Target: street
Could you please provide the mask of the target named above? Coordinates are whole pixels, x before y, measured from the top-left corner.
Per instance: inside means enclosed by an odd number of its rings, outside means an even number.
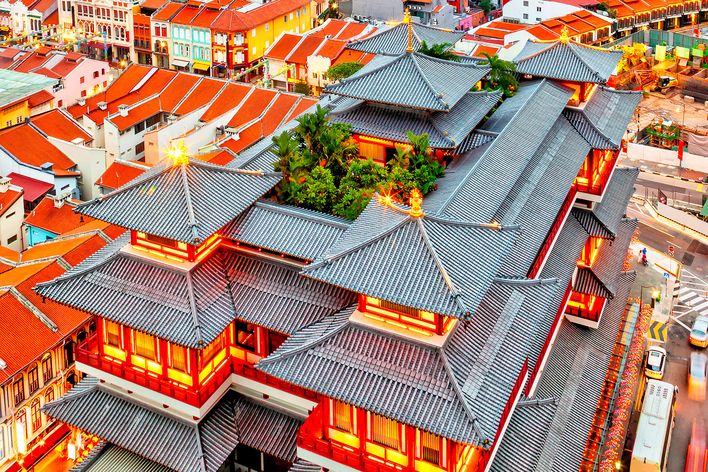
[[[697,402],[687,399],[687,380],[688,362],[692,348],[688,343],[687,337],[691,326],[698,313],[708,314],[708,277],[705,271],[708,263],[708,245],[661,223],[652,218],[639,200],[647,195],[656,194],[658,187],[672,199],[675,193],[677,200],[699,202],[702,197],[702,188],[695,183],[642,172],[637,180],[635,198],[627,207],[627,216],[639,219],[639,239],[642,244],[666,254],[670,245],[674,247],[675,258],[682,263],[682,269],[675,293],[674,306],[668,326],[667,340],[664,346],[668,354],[666,372],[663,380],[678,386],[679,390],[676,412],[676,424],[671,443],[667,472],[683,472],[685,468],[686,453],[691,434],[691,427],[694,418],[701,417],[708,422],[708,410],[704,402]],[[656,269],[637,267],[638,273],[651,270]],[[638,297],[640,290],[635,286],[634,295]]]

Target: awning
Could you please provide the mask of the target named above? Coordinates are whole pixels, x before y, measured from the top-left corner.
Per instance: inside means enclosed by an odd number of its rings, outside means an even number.
[[[189,61],[187,60],[177,59],[173,59],[172,64],[173,66],[178,67],[188,67],[189,65]]]
[[[53,184],[34,179],[20,174],[11,173],[6,176],[11,179],[13,185],[20,186],[24,190],[23,199],[28,202],[33,202],[42,197],[50,190],[53,188]]]
[[[209,70],[211,66],[210,65],[209,63],[195,62],[194,61],[193,68],[193,69],[198,70],[205,71]]]

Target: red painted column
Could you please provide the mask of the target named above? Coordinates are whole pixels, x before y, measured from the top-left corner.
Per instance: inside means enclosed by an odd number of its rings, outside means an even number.
[[[416,447],[416,428],[406,425],[406,453],[408,457],[408,465],[407,470],[411,471],[415,470]]]
[[[160,352],[159,361],[162,367],[162,375],[164,379],[168,379],[168,366],[169,368],[168,361],[169,357],[168,348],[168,342],[162,339],[157,340],[159,347],[159,354]]]
[[[198,358],[196,349],[189,348],[187,354],[189,356],[190,362],[191,371],[193,383],[192,389],[196,392],[199,388],[199,375],[200,367],[198,364]]]

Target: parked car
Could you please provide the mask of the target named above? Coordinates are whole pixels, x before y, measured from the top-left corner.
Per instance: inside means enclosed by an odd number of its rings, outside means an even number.
[[[689,365],[688,382],[688,393],[689,399],[697,401],[704,401],[706,394],[706,389],[708,374],[708,357],[702,353],[695,351],[691,353]]]
[[[695,346],[699,347],[704,348],[708,346],[708,316],[698,316],[694,322],[689,335],[689,343]]]
[[[694,418],[692,426],[692,433],[689,445],[688,446],[685,472],[705,472],[708,468],[708,451],[706,441],[706,431],[704,421],[700,418]]]
[[[646,351],[645,372],[646,377],[661,380],[663,377],[665,369],[667,353],[665,349],[658,346],[652,346]]]

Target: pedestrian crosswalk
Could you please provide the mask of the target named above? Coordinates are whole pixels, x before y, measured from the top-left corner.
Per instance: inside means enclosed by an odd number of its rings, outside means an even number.
[[[684,315],[693,312],[697,315],[704,315],[708,316],[708,285],[701,278],[697,277],[690,273],[685,273],[681,281],[675,285],[673,295],[677,300],[674,306],[674,315]]]

